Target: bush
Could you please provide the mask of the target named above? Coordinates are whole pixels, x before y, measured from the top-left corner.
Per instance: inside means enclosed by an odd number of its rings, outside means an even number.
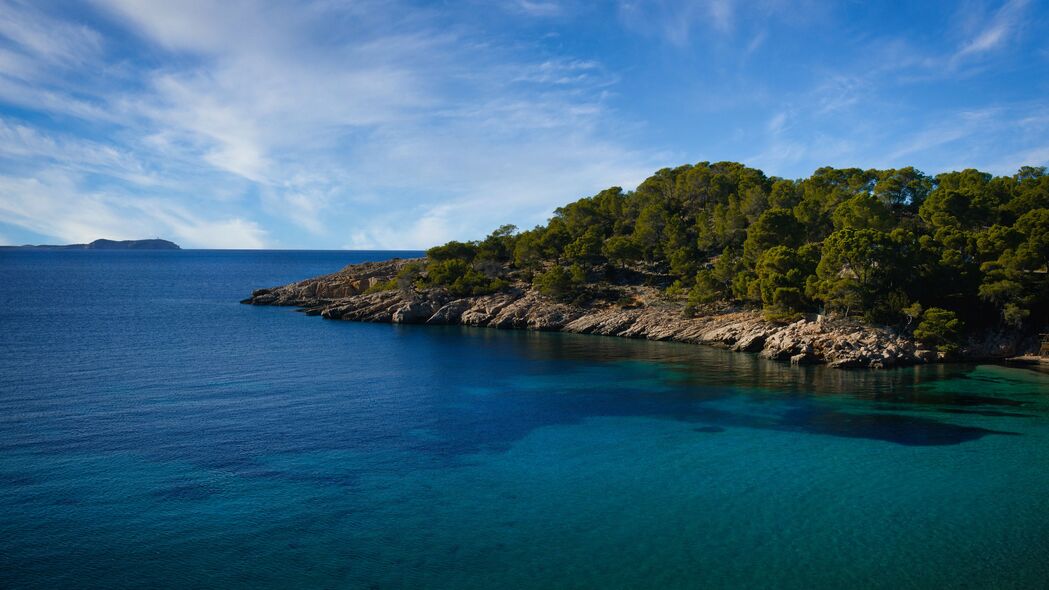
[[[779,324],[785,324],[794,322],[804,317],[802,313],[782,308],[771,307],[763,309],[763,316],[766,321]]]
[[[395,279],[396,287],[401,293],[408,294],[413,291],[416,283],[421,277],[423,266],[419,263],[414,262],[404,265],[398,272]]]
[[[784,311],[795,312],[802,309],[805,305],[804,295],[800,289],[795,287],[777,287],[773,295],[773,306]]]
[[[666,288],[665,293],[666,297],[673,300],[680,299],[686,297],[689,290],[680,279],[674,281],[671,285]]]
[[[427,250],[427,257],[432,261],[437,261],[441,262],[458,260],[459,261],[470,262],[477,256],[478,248],[474,243],[466,243],[455,241],[451,241],[446,244],[434,247]]]
[[[543,295],[559,301],[570,301],[575,297],[580,283],[575,280],[571,273],[559,265],[554,265],[547,271],[537,274],[533,280],[533,286]]]
[[[500,279],[491,279],[481,272],[475,269],[467,262],[457,259],[441,261],[432,261],[427,268],[427,281],[430,286],[445,286],[450,294],[460,297],[482,295],[490,293],[506,287],[506,282]]]
[[[695,285],[688,291],[688,303],[693,306],[704,303],[709,303],[723,299],[727,296],[725,285],[718,280],[714,273],[711,270],[705,269],[698,272],[695,279]]]
[[[1003,318],[1006,324],[1015,328],[1021,328],[1024,322],[1030,315],[1030,311],[1019,306],[1019,305],[1012,303],[1007,303],[1003,309]]]
[[[961,340],[963,325],[954,312],[940,308],[932,307],[925,310],[922,320],[914,331],[914,337],[924,344],[934,346],[945,352],[952,352],[957,350]]]

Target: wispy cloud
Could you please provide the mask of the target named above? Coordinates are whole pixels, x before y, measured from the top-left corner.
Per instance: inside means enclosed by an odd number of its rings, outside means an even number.
[[[960,10],[915,3],[903,11],[875,4],[721,0],[624,0],[600,5],[564,0],[508,0],[485,12],[474,3],[301,0],[230,1],[100,0],[59,6],[13,0],[0,3],[0,228],[10,238],[32,235],[67,241],[148,231],[184,240],[186,245],[424,247],[449,238],[477,238],[502,222],[539,223],[559,204],[615,184],[630,188],[652,170],[690,160],[740,159],[778,175],[801,176],[822,165],[917,165],[934,173],[952,165],[1004,167],[1010,157],[1034,164],[1044,156],[1048,129],[1038,81],[1047,61],[1030,32],[1046,21],[1034,2],[1014,0],[984,8],[976,2]]]
[[[512,11],[521,13],[535,17],[548,17],[562,14],[564,10],[564,6],[559,2],[551,0],[513,0],[507,5]]]
[[[105,175],[143,186],[156,185],[162,182],[147,165],[130,152],[109,144],[64,135],[47,133],[33,127],[17,123],[0,117],[0,157],[33,165],[45,163],[52,166],[60,166],[70,171]]]
[[[746,43],[740,50],[743,54],[751,53],[765,43],[768,33],[767,27],[774,24],[780,26],[803,21],[820,16],[824,10],[820,5],[809,0],[691,0],[618,0],[618,18],[626,29],[643,34],[681,49],[688,48],[694,40],[701,38],[725,39],[734,37],[742,32],[746,37]]]
[[[987,123],[996,121],[1000,111],[992,108],[975,111],[967,111],[946,114],[942,120],[916,132],[902,140],[886,157],[888,161],[901,162],[905,158],[917,154],[928,151],[970,136],[977,131],[985,128]]]
[[[954,63],[969,56],[981,54],[995,49],[1006,43],[1020,28],[1023,21],[1025,8],[1029,5],[1029,0],[1009,0],[995,12],[985,26],[981,27],[973,37],[965,42],[953,56]]]
[[[731,32],[734,27],[737,9],[735,0],[702,0],[694,2],[680,2],[673,0],[620,0],[619,5],[619,18],[626,27],[653,36],[682,48],[688,44],[695,29],[701,27],[709,28],[723,34]]]
[[[804,174],[822,165],[888,168],[914,165],[930,173],[973,167],[977,167],[996,174],[1011,174],[1022,165],[1049,165],[1049,144],[1044,140],[1049,134],[1049,121],[1043,105],[1023,102],[970,110],[962,109],[946,110],[925,121],[908,121],[902,129],[863,122],[864,113],[839,112],[835,116],[849,124],[832,126],[836,131],[816,131],[810,113],[796,113],[801,119],[797,125],[787,126],[785,113],[777,113],[767,122],[767,135],[760,143],[764,149],[747,157],[747,161],[772,173],[801,167]],[[1012,147],[1002,153],[1002,145]]]
[[[74,23],[54,20],[31,3],[15,0],[0,5],[0,37],[4,38],[25,57],[30,57],[52,66],[81,66],[91,61],[101,53],[103,45],[102,35],[86,26]],[[39,74],[44,72],[37,69],[33,69]]]
[[[136,239],[161,235],[195,246],[222,248],[237,247],[257,248],[266,245],[266,234],[256,223],[236,216],[218,218],[202,216],[181,205],[165,200],[138,198],[130,195],[101,192],[85,192],[80,184],[80,179],[61,170],[48,169],[39,171],[32,177],[0,176],[0,218],[7,222],[24,227],[43,236],[54,236],[64,242],[85,242],[104,236],[115,239]]]
[[[148,190],[140,199],[95,195],[93,176],[67,175],[62,191],[83,196],[96,214],[83,216],[83,223],[49,219],[42,208],[22,205],[0,209],[0,220],[67,240],[89,232],[113,235],[120,214],[155,207],[149,226],[180,233],[193,245],[216,245],[192,225],[217,230],[247,246],[270,240],[259,221],[185,214],[175,203],[237,200],[248,214],[292,224],[313,237],[352,235],[357,246],[425,247],[454,230],[470,236],[515,214],[528,217],[620,179],[637,182],[650,159],[623,146],[624,125],[613,123],[603,97],[617,79],[594,60],[557,55],[534,59],[480,30],[445,22],[431,10],[375,2],[347,5],[319,2],[295,6],[278,2],[173,3],[161,1],[95,0],[94,4],[164,56],[163,65],[136,64],[139,82],[85,92],[83,87],[24,84],[0,80],[0,99],[84,120],[106,120],[112,127],[105,143],[54,137],[27,124],[9,123],[0,133],[16,140],[4,150],[29,173],[30,155],[43,157],[54,165],[147,186],[160,175],[179,184],[177,190]],[[552,14],[558,4],[520,1],[515,8],[537,15]],[[93,67],[106,66],[112,58],[97,51],[89,55]],[[13,44],[32,57],[30,40],[14,39]],[[98,42],[100,37],[88,29],[77,43]],[[496,210],[481,201],[498,196],[505,206]],[[10,191],[18,185],[18,176],[7,175]],[[381,229],[384,217],[397,218]]]

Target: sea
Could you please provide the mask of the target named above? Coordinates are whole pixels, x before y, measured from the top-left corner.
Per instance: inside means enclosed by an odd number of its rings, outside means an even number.
[[[285,308],[241,305],[251,291],[338,270],[347,264],[420,253],[340,251],[0,251],[0,588],[439,588],[443,589],[554,588],[1049,588],[1049,374],[997,365],[939,365],[876,371],[797,367],[703,346],[557,333],[327,321]]]

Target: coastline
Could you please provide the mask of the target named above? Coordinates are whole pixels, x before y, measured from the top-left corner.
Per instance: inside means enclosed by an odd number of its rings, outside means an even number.
[[[970,341],[951,356],[923,346],[910,337],[890,327],[865,324],[850,318],[810,315],[789,323],[767,321],[759,310],[726,304],[707,307],[692,317],[686,317],[683,303],[666,299],[659,288],[639,285],[617,285],[609,288],[617,298],[593,304],[580,305],[550,301],[525,283],[514,284],[500,293],[455,298],[442,288],[378,290],[389,283],[403,266],[421,259],[397,259],[351,265],[337,272],[281,286],[254,290],[243,304],[298,307],[308,315],[318,315],[326,319],[384,323],[450,325],[555,331],[708,345],[759,354],[764,358],[796,364],[824,364],[836,368],[887,368],[937,362],[1001,361],[1038,350],[1034,338],[1014,333],[991,333]]]

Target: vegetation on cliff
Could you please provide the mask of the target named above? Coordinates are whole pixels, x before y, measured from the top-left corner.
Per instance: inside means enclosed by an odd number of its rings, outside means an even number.
[[[638,281],[664,286],[668,297],[688,300],[687,311],[703,304],[729,300],[761,306],[769,318],[788,318],[806,312],[831,312],[911,329],[919,339],[948,348],[966,332],[1004,327],[1032,329],[1044,325],[1049,314],[1049,176],[1044,168],[1025,167],[1013,176],[997,177],[972,169],[930,177],[912,168],[874,170],[821,168],[807,179],[792,180],[766,176],[762,171],[731,162],[703,163],[658,171],[632,192],[613,187],[559,208],[546,225],[522,232],[504,225],[479,242],[453,242],[430,249],[426,268],[404,280],[423,286],[442,286],[461,296],[495,292],[516,281],[528,281],[543,294],[562,301],[580,301],[593,296],[599,284]]]

